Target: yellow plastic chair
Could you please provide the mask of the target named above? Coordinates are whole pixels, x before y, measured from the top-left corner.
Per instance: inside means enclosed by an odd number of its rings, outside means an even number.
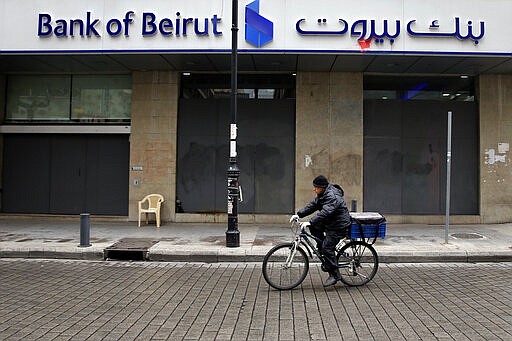
[[[149,194],[140,201],[138,203],[138,226],[141,227],[141,214],[144,213],[146,214],[146,224],[148,224],[148,217],[149,213],[154,213],[156,218],[156,226],[160,228],[160,211],[161,203],[164,202],[164,197],[159,194]],[[143,208],[143,204],[148,201],[147,208]]]

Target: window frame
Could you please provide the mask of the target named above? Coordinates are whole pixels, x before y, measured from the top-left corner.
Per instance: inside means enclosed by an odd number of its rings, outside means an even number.
[[[21,74],[8,75],[6,80],[3,124],[15,124],[33,125],[44,124],[55,125],[70,124],[74,125],[89,124],[98,124],[125,125],[131,123],[131,116],[132,78],[131,74],[102,74],[92,75],[70,74],[62,74],[58,75],[48,74],[31,75]],[[52,78],[62,78],[66,80],[68,85],[68,91],[66,95],[67,107],[67,116],[51,116],[44,118],[38,117],[34,119],[30,118],[17,117],[10,112],[10,107],[13,101],[19,101],[20,95],[14,93],[10,95],[12,81],[14,77],[30,77],[47,79],[50,84]],[[75,81],[81,78],[95,78],[96,76],[99,80],[98,84],[101,84],[102,78],[109,77],[125,77],[126,84],[129,84],[129,88],[120,89],[127,92],[126,100],[130,102],[124,106],[128,109],[127,117],[112,117],[112,112],[107,108],[107,116],[101,112],[94,113],[92,116],[88,116],[77,118],[73,112],[75,102],[77,98]],[[98,90],[108,93],[102,104],[103,105],[107,102],[107,106],[111,105],[113,97],[109,93],[113,88],[107,86]],[[52,89],[46,88],[47,93]],[[14,99],[10,96],[17,96]]]

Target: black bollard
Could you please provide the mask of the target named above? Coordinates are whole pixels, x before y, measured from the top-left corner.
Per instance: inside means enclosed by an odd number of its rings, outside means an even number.
[[[352,200],[351,203],[351,210],[352,212],[356,212],[357,210],[357,200]]]
[[[90,214],[88,213],[84,213],[80,214],[80,243],[79,247],[90,247],[91,245],[89,240],[90,238]]]

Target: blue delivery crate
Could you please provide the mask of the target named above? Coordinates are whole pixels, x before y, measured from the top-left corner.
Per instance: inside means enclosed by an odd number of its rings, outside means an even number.
[[[352,239],[359,239],[364,237],[361,234],[361,228],[362,228],[365,239],[372,238],[385,238],[386,230],[386,221],[384,217],[378,213],[368,212],[363,212],[355,213],[351,212],[350,214],[352,218],[350,237]]]
[[[362,224],[363,233],[365,238],[385,238],[386,230],[386,222],[383,222],[379,224]],[[363,238],[361,236],[359,224],[352,222],[351,227],[351,239]]]

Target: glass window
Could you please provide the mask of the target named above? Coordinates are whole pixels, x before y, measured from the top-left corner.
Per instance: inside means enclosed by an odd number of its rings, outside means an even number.
[[[71,119],[99,122],[107,120],[130,120],[131,92],[131,81],[129,77],[116,75],[110,75],[108,76],[74,76],[72,85],[73,93],[72,100]]]
[[[276,93],[275,89],[258,89],[258,98],[263,99],[274,99],[275,93]]]
[[[70,87],[71,76],[23,76],[12,76],[8,77],[7,94],[6,119],[14,121],[60,121],[69,119]]]
[[[256,100],[261,99],[291,99],[295,98],[295,77],[289,74],[269,75],[257,75],[253,74],[249,75],[243,75],[239,76],[237,97],[240,99],[252,99]],[[187,73],[182,75],[181,84],[181,98],[186,99],[193,99],[230,98],[231,94],[231,80],[229,74],[191,74]]]
[[[131,115],[131,77],[127,75],[61,75],[57,76],[47,75],[15,75],[8,77],[7,86],[6,114],[5,119],[9,122],[47,122],[51,121],[60,122],[129,122]]]
[[[465,76],[438,77],[432,76],[375,76],[372,75],[364,77],[364,99],[378,99],[387,100],[396,99],[404,101],[418,100],[439,101],[455,101],[474,102],[474,81],[473,77]]]

